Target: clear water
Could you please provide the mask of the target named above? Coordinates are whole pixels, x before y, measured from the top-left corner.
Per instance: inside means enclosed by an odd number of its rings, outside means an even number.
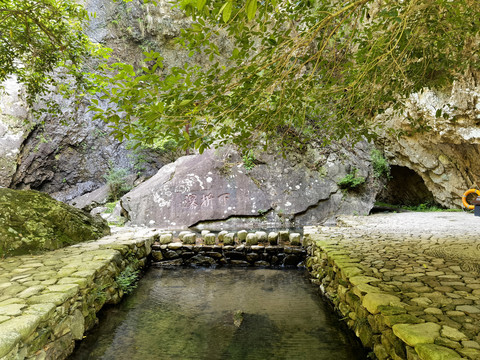
[[[353,360],[366,359],[366,355],[351,334],[347,333],[329,307],[321,298],[316,290],[309,282],[304,272],[295,270],[246,269],[232,268],[227,269],[184,268],[171,270],[163,269],[150,269],[140,282],[137,290],[120,304],[103,312],[98,326],[78,345],[70,360],[91,359],[117,360],[184,359],[316,359]],[[243,312],[243,322],[234,324],[234,313]]]

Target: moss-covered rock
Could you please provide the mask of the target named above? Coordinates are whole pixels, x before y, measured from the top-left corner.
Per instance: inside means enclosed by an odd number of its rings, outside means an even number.
[[[96,239],[110,233],[110,229],[105,221],[99,217],[93,217],[78,209],[53,199],[49,195],[35,191],[27,190],[16,190],[0,188],[0,258],[12,255],[18,255],[56,249],[83,241]]]

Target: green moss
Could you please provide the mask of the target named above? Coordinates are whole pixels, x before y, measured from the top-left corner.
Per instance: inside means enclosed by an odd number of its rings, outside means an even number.
[[[107,235],[110,231],[105,221],[98,217],[93,217],[80,210],[53,199],[46,194],[29,190],[22,191],[0,188],[0,234],[0,258],[12,255],[19,255],[57,249],[69,245],[88,240],[92,240]]]
[[[338,186],[342,189],[348,191],[348,190],[352,190],[357,188],[361,185],[365,183],[366,179],[364,177],[360,176],[357,177],[357,169],[354,169],[353,171],[337,182]]]

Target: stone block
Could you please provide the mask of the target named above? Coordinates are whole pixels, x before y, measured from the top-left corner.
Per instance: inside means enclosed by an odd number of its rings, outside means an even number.
[[[221,230],[218,234],[218,238],[219,242],[223,242],[224,238],[225,235],[229,233],[228,232],[224,230],[222,232]]]
[[[462,359],[462,357],[455,351],[451,349],[441,346],[433,344],[422,343],[415,346],[415,350],[419,356],[423,360],[451,360]]]
[[[216,239],[216,238],[215,234],[211,233],[208,233],[203,236],[204,240],[204,244],[207,245],[215,245]]]
[[[446,325],[443,325],[441,332],[441,335],[446,338],[456,341],[467,340],[467,336],[463,333],[456,329]]]
[[[240,242],[244,242],[246,240],[248,232],[246,230],[242,230],[237,233],[237,237]]]
[[[231,232],[224,235],[223,244],[228,246],[229,245],[234,245],[235,243],[235,233]]]
[[[278,234],[278,241],[281,243],[289,241],[289,231],[279,231]]]
[[[182,231],[178,234],[178,238],[181,242],[183,240],[184,236],[191,233],[190,231]]]
[[[402,301],[396,296],[384,293],[368,293],[363,297],[362,304],[370,313],[375,314],[379,312],[379,306],[397,305]]]
[[[270,232],[268,235],[268,241],[270,245],[277,245],[278,241],[278,233],[276,232]]]
[[[168,244],[172,242],[173,240],[173,235],[171,234],[163,234],[160,236],[160,240],[159,240],[161,244]]]
[[[164,257],[163,256],[162,251],[152,251],[152,256],[155,261],[162,261]]]
[[[196,240],[196,234],[192,233],[190,233],[185,235],[184,234],[183,241],[182,239],[183,244],[195,244]]]
[[[246,244],[249,245],[257,245],[259,241],[257,235],[254,233],[248,233],[246,239]]]
[[[262,231],[258,231],[254,234],[256,234],[258,241],[259,242],[267,242],[268,238],[268,236],[266,232]]]
[[[297,233],[291,233],[289,236],[289,240],[291,245],[296,246],[300,246],[301,244],[301,234]]]
[[[429,322],[428,323],[418,324],[397,324],[392,327],[394,334],[407,344],[414,347],[418,344],[433,344],[436,338],[440,336],[440,332],[441,326],[435,323]]]

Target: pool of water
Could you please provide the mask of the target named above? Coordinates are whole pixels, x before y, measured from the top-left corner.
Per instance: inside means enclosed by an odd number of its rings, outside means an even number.
[[[233,268],[225,269],[181,268],[177,269],[150,269],[140,282],[138,288],[120,304],[103,311],[100,317],[100,325],[91,331],[77,347],[70,360],[90,359],[141,360],[160,359],[316,359],[355,360],[366,359],[366,354],[351,334],[347,333],[328,305],[324,303],[316,289],[309,282],[304,271],[292,270],[249,269]]]

